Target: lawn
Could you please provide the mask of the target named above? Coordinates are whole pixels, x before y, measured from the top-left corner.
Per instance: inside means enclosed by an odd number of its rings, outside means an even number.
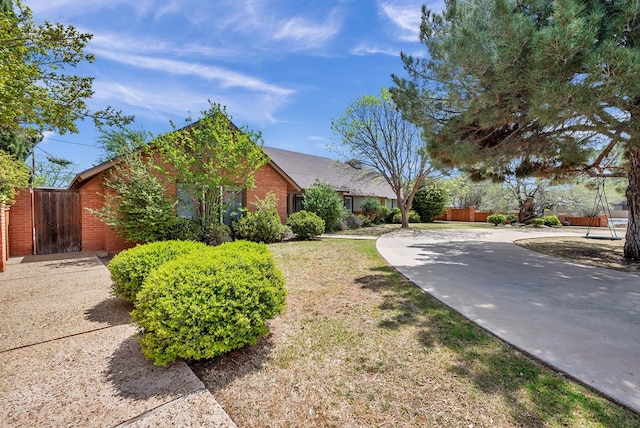
[[[288,304],[285,314],[271,322],[271,334],[254,346],[239,350],[213,360],[189,364],[239,427],[420,427],[429,426],[500,427],[527,426],[640,427],[640,415],[612,403],[506,345],[419,290],[388,266],[375,250],[375,241],[324,239],[320,241],[280,243],[270,246],[287,280]]]

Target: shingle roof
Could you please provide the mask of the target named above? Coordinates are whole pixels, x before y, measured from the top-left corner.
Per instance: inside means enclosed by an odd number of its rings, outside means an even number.
[[[264,152],[268,155],[272,162],[284,172],[302,189],[308,188],[318,180],[329,184],[337,190],[352,196],[368,196],[383,197],[396,200],[396,196],[388,184],[379,176],[374,176],[369,172],[348,165],[329,158],[267,147],[263,147]]]

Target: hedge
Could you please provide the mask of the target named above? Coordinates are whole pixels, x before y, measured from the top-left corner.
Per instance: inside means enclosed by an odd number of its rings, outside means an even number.
[[[255,344],[259,338],[269,333],[266,321],[281,313],[284,309],[286,294],[283,275],[277,268],[273,257],[265,245],[241,241],[237,241],[216,247],[209,247],[204,251],[184,256],[164,264],[148,276],[139,294],[136,308],[132,313],[132,318],[140,328],[139,339],[142,352],[157,365],[164,365],[178,358],[195,360],[208,359],[247,345]]]

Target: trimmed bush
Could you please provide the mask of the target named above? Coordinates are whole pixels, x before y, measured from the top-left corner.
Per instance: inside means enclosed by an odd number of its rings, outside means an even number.
[[[370,216],[362,214],[358,214],[357,216],[361,221],[362,223],[362,227],[370,227],[373,223],[373,221]]]
[[[310,239],[322,234],[325,229],[325,222],[319,216],[314,213],[303,210],[291,214],[287,220],[287,225],[291,227],[292,232],[300,239]]]
[[[542,218],[534,218],[529,222],[535,227],[541,227],[545,225],[545,220]]]
[[[389,216],[390,210],[387,206],[381,204],[378,208],[378,214],[375,220],[376,225],[377,224],[381,223],[386,222],[387,217]]]
[[[185,254],[202,251],[207,248],[206,244],[189,241],[161,241],[140,245],[123,251],[116,255],[109,263],[107,267],[114,282],[113,287],[114,295],[135,304],[137,294],[141,288],[144,280],[152,271],[167,262]]]
[[[394,223],[394,219],[396,216],[397,215],[401,215],[401,211],[397,206],[389,211],[385,219],[386,223]]]
[[[142,352],[157,365],[164,365],[178,358],[197,360],[212,358],[247,345],[255,344],[259,338],[268,333],[267,321],[284,311],[286,293],[283,274],[276,268],[274,258],[265,245],[241,241],[236,241],[215,247],[168,262],[150,274],[139,294],[138,304],[131,317],[140,326],[139,341]]]
[[[280,242],[282,239],[282,224],[278,213],[276,209],[277,199],[271,191],[263,200],[259,200],[255,203],[256,211],[251,212],[247,212],[244,216],[233,222],[232,227],[235,239],[238,239],[261,243],[269,243]]]
[[[556,215],[550,215],[546,216],[543,216],[542,219],[545,226],[550,226],[548,227],[557,226],[561,226],[562,224]]]
[[[412,210],[408,210],[410,211],[407,214],[409,223],[419,223],[421,220],[419,215],[416,211]],[[393,223],[400,224],[402,223],[402,217],[400,209],[398,208],[394,208],[394,212],[397,209],[397,212],[394,214],[393,219]]]
[[[370,219],[374,220],[378,217],[379,211],[381,204],[377,198],[367,197],[361,205],[361,209],[364,215],[369,217]]]
[[[439,216],[446,212],[446,208],[449,202],[447,191],[436,182],[431,180],[418,190],[415,195],[413,201],[413,208],[419,215],[423,222],[433,222],[435,217]]]
[[[508,218],[504,215],[495,213],[497,214],[492,214],[487,217],[487,222],[492,224],[495,226],[497,226],[501,224],[504,224],[507,219]]]
[[[306,211],[316,213],[325,223],[325,230],[331,232],[339,229],[338,224],[339,220],[344,217],[344,202],[342,198],[330,184],[317,181],[304,191],[304,207]]]

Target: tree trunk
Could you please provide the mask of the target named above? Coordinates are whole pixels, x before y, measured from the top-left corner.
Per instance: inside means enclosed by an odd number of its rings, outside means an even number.
[[[624,258],[627,260],[640,261],[640,147],[634,147],[629,150],[630,169],[628,175],[629,184],[626,190],[626,197],[628,205],[628,223],[624,248]]]
[[[408,214],[409,208],[407,208],[403,203],[400,207],[401,213],[401,228],[405,229],[409,227],[408,218]]]

